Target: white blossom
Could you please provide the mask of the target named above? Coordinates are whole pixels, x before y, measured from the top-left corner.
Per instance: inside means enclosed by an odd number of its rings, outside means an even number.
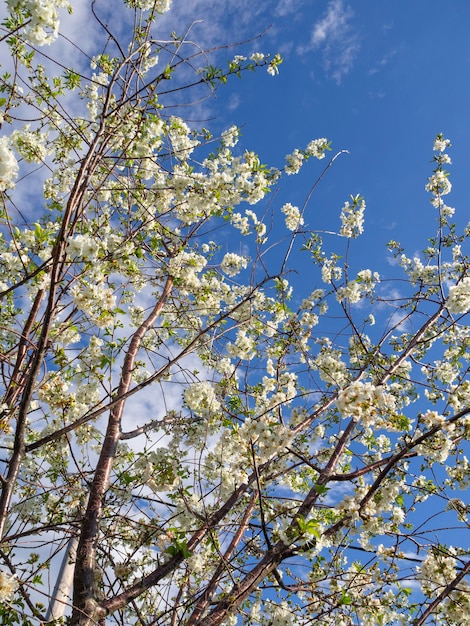
[[[443,152],[448,146],[449,148],[451,144],[450,140],[443,138],[443,136],[442,135],[438,135],[435,140],[434,142],[433,149],[435,151]]]
[[[325,150],[327,150],[329,145],[327,138],[320,138],[311,141],[306,148],[306,153],[311,156],[320,160],[325,157]]]
[[[321,379],[331,385],[336,385],[340,387],[344,386],[347,382],[349,378],[346,364],[342,361],[340,351],[332,348],[330,343],[327,343],[312,362],[312,364],[318,371]]]
[[[172,0],[125,0],[126,4],[131,7],[140,9],[144,11],[153,9],[157,12],[161,14],[169,11],[171,7]]]
[[[295,206],[290,203],[285,203],[281,209],[281,212],[286,216],[285,219],[286,227],[292,231],[296,231],[300,226],[304,224],[304,220],[300,213],[299,209]]]
[[[350,303],[357,303],[362,297],[373,294],[375,286],[380,280],[379,274],[368,269],[359,271],[355,281],[351,281],[346,284],[346,286],[338,288],[336,296],[338,301],[348,299]]]
[[[47,154],[47,150],[44,144],[46,138],[44,134],[33,132],[30,131],[28,126],[21,130],[14,131],[11,136],[12,143],[21,156],[28,162],[43,162]]]
[[[10,147],[11,143],[10,139],[7,137],[0,137],[0,191],[5,191],[6,189],[14,187],[16,178],[17,178],[19,169],[17,161]]]
[[[4,570],[0,570],[0,604],[8,602],[12,600],[13,595],[18,587],[18,583],[15,577],[11,575],[6,573]]]
[[[7,6],[10,11],[22,11],[27,18],[26,28],[22,34],[31,44],[38,46],[52,43],[58,36],[59,25],[58,8],[67,8],[71,12],[71,4],[66,0],[7,0]]]
[[[241,270],[246,268],[248,264],[248,258],[238,255],[234,253],[226,253],[221,263],[221,268],[224,273],[231,277],[237,275]]]
[[[289,154],[285,157],[286,161],[285,171],[288,175],[297,174],[302,166],[304,158],[303,154],[298,149],[294,149],[293,153]]]
[[[460,282],[450,287],[446,305],[449,311],[454,314],[460,314],[467,313],[470,309],[470,277],[464,277]]]
[[[341,222],[342,224],[340,232],[341,236],[349,238],[356,238],[363,233],[364,227],[364,222],[365,202],[363,198],[358,205],[347,201],[344,205],[341,212]]]
[[[78,234],[69,240],[67,246],[67,252],[71,258],[80,257],[87,259],[95,259],[97,256],[99,247],[97,242],[89,236],[87,235]]]
[[[205,381],[203,382],[196,383],[186,388],[184,392],[184,400],[189,409],[201,417],[212,417],[220,411],[221,406],[216,396],[213,386],[209,382]]]
[[[239,139],[240,131],[238,127],[234,125],[222,133],[221,138],[222,145],[229,147],[233,147],[237,144]]]
[[[329,259],[324,259],[321,271],[322,282],[329,283],[335,280],[339,280],[342,275],[342,267],[336,264],[336,260],[333,258]]]
[[[379,416],[395,411],[395,401],[393,397],[385,391],[383,387],[374,385],[369,382],[354,381],[347,387],[341,391],[337,398],[336,405],[339,411],[345,416],[349,416],[361,421],[364,426],[373,426]]]
[[[425,187],[426,190],[440,196],[446,195],[450,193],[452,186],[448,178],[447,173],[441,170],[437,170],[430,178],[429,176],[428,182]]]

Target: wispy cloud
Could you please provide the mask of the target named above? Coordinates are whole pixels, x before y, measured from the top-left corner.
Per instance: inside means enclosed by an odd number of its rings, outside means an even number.
[[[360,38],[356,31],[351,23],[354,13],[349,5],[345,5],[343,0],[330,0],[325,13],[319,20],[314,23],[309,44],[298,50],[302,53],[312,50],[321,50],[323,57],[323,65],[326,72],[339,84],[343,78],[352,68],[360,47]]]
[[[376,62],[374,66],[369,70],[369,74],[372,75],[378,73],[390,63],[393,58],[397,55],[398,49],[393,49]]]
[[[285,16],[298,10],[298,0],[279,0],[276,7],[274,12],[276,16]]]

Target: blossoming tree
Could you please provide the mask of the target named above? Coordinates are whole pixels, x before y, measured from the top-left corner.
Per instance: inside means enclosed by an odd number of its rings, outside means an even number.
[[[266,193],[312,158],[319,180],[324,173],[316,163],[331,148],[326,138],[314,139],[288,156],[281,170],[263,165],[254,153],[237,151],[238,129],[232,126],[215,139],[203,128],[193,129],[169,107],[191,89],[209,91],[247,69],[264,68],[275,75],[282,59],[257,52],[233,57],[226,66],[207,65],[210,54],[176,33],[166,42],[154,38],[153,29],[171,0],[126,0],[117,10],[116,3],[90,3],[90,10],[103,33],[102,47],[91,60],[77,52],[74,68],[54,56],[59,8],[71,8],[65,0],[7,0],[9,15],[3,25],[2,58],[11,60],[1,76],[0,207],[1,474],[0,479],[0,624],[68,623],[75,626],[115,624],[210,626],[236,624],[468,624],[470,612],[467,506],[459,493],[469,482],[468,444],[470,403],[469,356],[470,264],[465,252],[470,229],[459,232],[443,197],[449,192],[447,140],[439,134],[435,142],[435,166],[427,186],[437,218],[437,229],[421,256],[409,257],[396,241],[389,244],[400,283],[394,293],[370,268],[351,272],[355,241],[363,231],[365,201],[354,195],[338,212],[338,235],[323,242],[318,230],[305,231],[304,208],[271,202],[272,214],[264,221]],[[288,278],[293,249],[302,247],[311,278],[307,291]],[[273,257],[269,230],[279,218],[288,238]],[[120,10],[127,26],[117,35],[105,12]]]

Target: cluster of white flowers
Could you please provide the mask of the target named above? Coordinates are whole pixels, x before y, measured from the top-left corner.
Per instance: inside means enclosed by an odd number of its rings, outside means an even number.
[[[238,54],[236,55],[235,55],[231,62],[231,64],[235,65],[239,65],[248,59],[247,58],[247,57],[243,55]]]
[[[317,305],[319,300],[323,298],[325,293],[323,289],[315,289],[308,297],[303,299],[301,305],[301,310],[307,310]]]
[[[116,298],[112,289],[104,285],[82,281],[70,287],[70,294],[76,306],[91,318],[100,327],[105,327],[112,319],[112,312],[116,303]]]
[[[103,358],[104,353],[103,349],[104,341],[99,336],[92,335],[89,340],[89,344],[82,354],[81,357],[82,362],[86,363],[89,368],[93,369],[97,367],[101,362]]]
[[[325,314],[328,309],[328,305],[326,301],[318,302],[323,298],[324,292],[322,289],[318,289],[311,293],[309,297],[303,300],[300,307],[301,315],[300,324],[308,329],[311,329],[318,324],[320,320],[319,315],[311,310],[315,307],[318,311],[319,314]]]
[[[187,165],[184,172],[181,187],[185,192],[185,196],[176,195],[175,210],[180,211],[179,205],[182,201],[194,203],[199,208],[198,217],[220,211],[221,207],[234,207],[242,201],[246,201],[250,204],[256,204],[264,197],[269,189],[279,179],[279,172],[274,169],[269,169],[262,165],[256,154],[246,150],[242,156],[234,156],[229,148],[226,146],[215,154],[204,160],[203,165],[206,171],[196,173],[191,166]],[[249,233],[249,220],[234,212],[233,217],[233,223],[244,235]],[[236,141],[234,135],[230,134],[228,141]],[[165,187],[168,183],[165,177],[162,182]],[[173,174],[172,185],[176,182]],[[244,212],[248,219],[248,212]],[[200,203],[203,196],[204,202]]]
[[[134,305],[129,308],[130,322],[132,326],[137,327],[141,325],[144,320],[145,313],[145,309],[140,305]]]
[[[257,240],[261,243],[265,241],[266,225],[258,219],[257,215],[251,210],[249,209],[245,211],[245,216],[243,216],[239,213],[232,213],[231,220],[232,225],[240,231],[242,235],[247,235],[251,233],[250,224],[250,220],[252,221],[254,229],[257,234]]]
[[[443,218],[447,217],[451,217],[453,216],[455,212],[455,208],[451,207],[447,205],[441,201],[440,208],[441,215]]]
[[[450,140],[446,139],[441,135],[443,134],[439,134],[436,138],[434,142],[433,149],[434,151],[443,152],[449,147],[451,146],[451,144]]]
[[[300,213],[299,209],[295,206],[290,203],[285,203],[281,209],[281,212],[286,216],[285,219],[286,227],[292,231],[296,231],[300,226],[304,224],[304,220]]]
[[[435,284],[439,273],[439,266],[431,264],[424,265],[422,261],[417,257],[411,259],[402,254],[399,261],[401,266],[407,273],[412,284],[420,282],[427,285]],[[441,270],[444,268],[445,264],[442,263]]]
[[[421,566],[417,568],[418,575],[417,577],[421,584],[423,591],[428,595],[434,596],[435,593],[443,590],[456,576],[456,567],[457,563],[454,555],[456,551],[449,547],[448,554],[430,551],[427,555]]]
[[[336,405],[339,411],[345,416],[349,416],[362,423],[365,426],[373,426],[380,415],[387,414],[391,412],[395,412],[396,405],[395,398],[384,390],[383,386],[377,386],[369,382],[354,381],[347,387],[341,391],[337,398]]]
[[[448,397],[450,406],[454,409],[455,412],[459,411],[465,407],[470,406],[470,381],[466,380],[459,384],[453,385],[450,390],[451,392]]]
[[[139,164],[140,171],[144,180],[150,180],[158,175],[158,166],[152,158],[148,158],[150,155],[158,151],[163,142],[164,124],[162,120],[151,118],[140,125],[139,132],[135,133],[133,141],[129,143],[128,149],[131,156],[140,159]]]
[[[224,273],[231,277],[237,275],[241,270],[246,268],[248,264],[249,258],[232,253],[225,254],[221,263],[221,268]]]
[[[456,481],[460,490],[467,490],[470,486],[470,462],[468,458],[464,455],[460,456],[456,465],[446,466],[446,471],[451,481]]]
[[[279,73],[279,66],[282,62],[282,57],[278,54],[276,54],[270,61],[267,68],[267,72],[272,76],[278,75]]]
[[[12,143],[23,159],[24,159],[28,162],[43,162],[48,152],[46,147],[44,144],[46,138],[45,134],[30,131],[28,125],[24,129],[14,131],[11,136]]]
[[[318,159],[319,160],[325,158],[325,152],[329,147],[329,143],[327,138],[320,138],[311,141],[307,146],[305,151],[307,155]]]
[[[278,418],[266,413],[256,418],[247,418],[241,427],[229,428],[224,428],[217,443],[212,452],[208,454],[205,468],[207,476],[213,480],[217,479],[221,481],[219,489],[222,497],[228,496],[236,486],[246,481],[248,468],[252,461],[252,456],[254,451],[258,463],[263,463],[272,458],[287,446],[289,446],[293,436],[290,430],[280,422]]]
[[[88,81],[82,91],[83,96],[85,97],[87,102],[86,104],[90,120],[96,121],[99,115],[100,109],[102,105],[102,101],[101,96],[102,88],[108,85],[110,77],[106,72],[101,72],[97,73],[93,73],[90,81]],[[119,135],[114,137],[114,143],[118,145]]]
[[[140,480],[154,492],[165,491],[171,489],[180,484],[181,480],[180,475],[180,465],[176,457],[166,448],[159,448],[139,454],[134,466],[136,471],[140,473]]]
[[[220,403],[217,399],[215,391],[212,385],[208,381],[203,381],[191,385],[184,390],[184,399],[188,408],[196,414],[204,418],[208,418],[212,417],[219,412],[221,407]]]
[[[62,409],[70,406],[73,401],[73,394],[68,392],[70,386],[59,373],[55,372],[50,374],[46,380],[42,384],[38,394],[39,398],[42,402],[47,402],[52,409]]]
[[[235,146],[238,142],[240,133],[240,129],[234,125],[228,129],[224,131],[221,135],[221,141],[222,145],[229,148]]]
[[[152,47],[152,45],[149,41],[145,41],[140,48],[140,52],[141,72],[145,74],[153,67],[157,65],[159,61],[159,56],[156,52]],[[130,50],[133,49],[133,43],[131,43],[129,47]]]
[[[158,13],[162,14],[169,11],[171,7],[172,1],[173,0],[154,0],[152,1],[154,2],[150,1],[150,8],[156,7],[155,8],[155,9]],[[141,0],[142,3],[147,4],[148,4],[148,2],[144,2],[144,0]]]
[[[292,609],[286,601],[282,601],[279,603],[269,601],[264,604],[265,618],[265,624],[269,624],[271,626],[288,626],[296,623],[296,617]]]
[[[41,436],[46,436],[54,432],[63,425],[63,414],[65,409],[68,419],[73,420],[82,417],[91,407],[95,407],[99,404],[101,397],[101,390],[99,380],[91,380],[88,382],[83,382],[76,386],[76,390],[71,389],[71,384],[63,379],[59,373],[54,372],[43,382],[41,387],[38,391],[38,397],[40,401],[48,404],[52,411],[62,415],[60,417],[50,420],[46,427],[42,429]],[[58,442],[58,445],[62,445],[62,450],[67,457],[68,451],[67,441],[63,439]],[[76,368],[78,374],[81,370],[81,366],[79,363]],[[82,431],[81,435],[82,437],[86,434]],[[82,363],[87,362],[83,359]]]
[[[359,520],[359,512],[363,512],[363,515],[370,516],[374,515],[377,511],[376,503],[373,499],[368,501],[366,505],[361,506],[361,502],[366,495],[369,489],[368,485],[361,485],[356,488],[354,492],[346,494],[340,502],[335,507],[338,512],[342,514],[346,514],[351,521]]]
[[[438,165],[433,174],[429,179],[425,187],[427,191],[431,192],[433,196],[431,200],[432,205],[440,209],[442,217],[453,215],[454,209],[445,205],[442,200],[442,196],[449,194],[451,190],[452,186],[448,178],[449,173],[442,169],[442,166],[447,163],[451,163],[450,157],[442,151],[451,145],[449,140],[445,139],[442,134],[439,134],[434,141],[434,150],[440,153],[434,159]]]
[[[58,345],[63,346],[68,346],[68,345],[80,342],[81,336],[77,329],[77,327],[72,324],[66,323],[62,323],[57,320],[51,325],[51,337]]]
[[[159,13],[162,14],[170,10],[171,6],[172,0],[125,0],[125,2],[129,7],[139,9],[143,11],[150,10],[154,10]]]
[[[319,371],[320,378],[330,385],[334,385],[342,387],[349,381],[348,370],[347,366],[341,359],[341,354],[339,350],[335,349],[331,346],[331,342],[327,341],[325,346],[322,347],[318,355],[312,362],[312,366]]]
[[[24,14],[27,21],[22,36],[33,45],[40,46],[52,43],[58,36],[59,25],[58,8],[66,8],[70,11],[72,10],[71,3],[67,0],[6,0],[7,6],[10,12],[18,11]]]
[[[433,378],[440,381],[445,384],[450,384],[454,382],[457,378],[459,374],[459,368],[452,364],[451,362],[447,361],[436,360],[434,363]],[[423,368],[423,372],[427,368]]]
[[[441,415],[436,411],[432,411],[428,410],[428,411],[420,416],[420,420],[426,427],[431,428],[435,426],[441,426],[441,427],[445,425],[446,421],[445,417]]]
[[[7,137],[2,137],[0,140],[0,191],[4,191],[7,189],[14,187],[16,178],[17,178],[19,169],[17,161],[10,147],[11,143],[10,139]]]
[[[304,156],[299,149],[295,149],[291,154],[289,154],[285,157],[286,161],[285,172],[289,175],[297,174],[299,172],[304,160]]]
[[[336,295],[337,300],[340,302],[345,299],[348,299],[351,304],[356,303],[363,297],[372,295],[376,284],[381,281],[379,274],[368,269],[359,272],[355,281],[348,282],[344,287],[338,288]]]
[[[425,187],[426,190],[431,192],[436,195],[442,196],[450,193],[452,186],[448,178],[448,174],[441,170],[437,170],[430,178],[429,176],[428,182]]]
[[[342,275],[342,267],[337,265],[336,266],[337,259],[333,257],[329,259],[324,259],[323,262],[321,271],[322,281],[325,283],[330,283],[335,280],[339,280]]]
[[[79,257],[86,259],[92,260],[97,258],[99,249],[99,245],[97,241],[88,235],[79,234],[68,240],[67,246],[67,252],[70,258],[75,259],[73,258]]]
[[[267,414],[255,419],[247,418],[238,432],[240,439],[247,444],[251,444],[256,445],[256,454],[259,462],[263,463],[269,460],[275,453],[289,445],[292,436],[288,428],[281,424],[277,418]]]
[[[0,604],[8,602],[12,599],[13,595],[18,587],[18,583],[15,577],[9,574],[2,570],[0,570]]]
[[[439,431],[419,445],[415,446],[415,451],[423,457],[431,461],[442,464],[444,463],[452,452],[452,450],[455,444],[451,435],[456,425],[449,423],[451,424],[445,424],[445,429]],[[416,431],[415,435],[419,437],[420,431]]]
[[[247,235],[251,233],[250,227],[249,220],[248,216],[243,216],[237,212],[232,214],[231,221],[232,225],[240,231],[242,235]]]
[[[325,138],[321,138],[310,141],[305,150],[300,150],[296,148],[292,153],[286,155],[285,160],[286,160],[285,171],[288,175],[297,174],[302,166],[305,159],[312,157],[322,160],[325,156],[325,152],[329,149],[329,141]]]
[[[262,382],[262,391],[257,398],[256,409],[259,413],[263,413],[271,409],[282,406],[286,406],[296,397],[297,391],[297,376],[291,372],[282,372],[278,378],[263,377]],[[271,359],[267,362],[267,370],[271,377],[275,372]]]
[[[253,338],[248,336],[246,330],[240,329],[237,333],[236,341],[227,345],[227,351],[229,356],[245,360],[251,360],[255,355],[256,343]]]
[[[194,574],[201,574],[204,570],[207,564],[207,560],[203,554],[199,553],[194,553],[186,560],[186,564],[189,570]]]
[[[356,238],[363,233],[364,227],[364,214],[366,206],[364,198],[357,204],[348,202],[350,201],[345,202],[340,215],[342,226],[341,225],[340,235],[349,238]]]
[[[188,158],[195,148],[199,144],[198,140],[190,137],[190,130],[188,126],[181,118],[172,116],[166,125],[166,131],[172,145],[173,154],[179,159],[184,160]]]
[[[467,313],[470,309],[470,277],[465,277],[458,283],[450,287],[448,297],[446,302],[446,306],[449,311],[454,314],[460,314]]]
[[[312,312],[303,312],[300,320],[300,324],[308,329],[311,329],[319,323],[320,319],[317,314],[316,314]]]
[[[223,301],[228,305],[234,302],[235,298],[230,286],[225,281],[222,277],[211,272],[203,274],[200,280],[200,289],[194,293],[195,299],[199,316],[210,316],[219,313],[223,306]]]
[[[180,281],[180,285],[186,289],[197,289],[200,285],[200,281],[198,274],[203,270],[207,263],[206,258],[194,252],[187,252],[183,251],[171,258],[169,263],[168,272],[172,277]]]
[[[403,485],[399,482],[386,482],[374,498],[367,497],[371,486],[364,484],[358,485],[353,493],[347,493],[335,507],[338,512],[347,517],[348,525],[353,525],[362,516],[362,524],[358,541],[363,548],[367,550],[375,549],[370,542],[371,538],[377,535],[386,533],[388,528],[401,524],[405,518],[405,512],[403,507],[397,505],[396,501],[403,491]],[[389,512],[389,520],[378,521],[377,514]]]

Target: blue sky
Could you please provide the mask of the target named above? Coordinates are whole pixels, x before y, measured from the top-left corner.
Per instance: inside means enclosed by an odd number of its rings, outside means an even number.
[[[216,100],[208,104],[209,116],[217,115],[216,127],[234,123],[243,126],[243,146],[258,152],[265,163],[282,166],[284,156],[296,147],[303,147],[312,138],[325,136],[332,141],[333,151],[347,149],[350,154],[339,159],[311,200],[307,221],[310,228],[338,228],[340,207],[350,194],[362,194],[367,200],[366,233],[361,241],[380,270],[385,260],[384,244],[392,238],[406,244],[409,254],[425,246],[425,236],[433,234],[435,214],[424,187],[432,168],[432,144],[436,133],[442,132],[452,140],[451,154],[454,164],[450,169],[454,189],[448,203],[457,208],[456,220],[466,223],[469,214],[466,190],[470,161],[467,147],[470,143],[470,42],[468,35],[470,20],[470,2],[459,0],[444,4],[435,0],[396,1],[344,0],[285,0],[256,3],[255,10],[244,0],[233,2],[200,0],[190,3],[174,0],[173,16],[164,19],[175,20],[180,30],[194,19],[205,20],[193,26],[193,39],[218,44],[254,37],[270,25],[264,38],[246,46],[244,50],[280,51],[285,60],[278,77],[273,78],[260,71],[257,76],[247,75],[218,91]],[[299,176],[285,182],[281,192],[282,199],[301,204],[320,168],[313,163]]]

